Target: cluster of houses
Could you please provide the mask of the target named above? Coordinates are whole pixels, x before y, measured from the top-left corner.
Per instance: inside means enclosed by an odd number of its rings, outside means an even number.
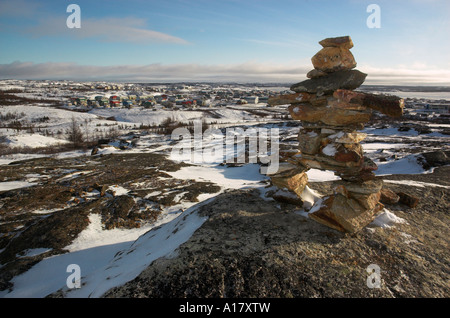
[[[409,114],[428,118],[436,116],[446,116],[450,115],[450,102],[446,100],[435,100],[415,99],[408,98],[405,102],[406,109],[406,113]]]
[[[269,92],[251,91],[240,91],[228,89],[222,90],[210,90],[206,89],[193,92],[185,87],[181,90],[178,86],[172,89],[161,93],[155,93],[147,94],[137,91],[119,94],[116,92],[111,95],[103,95],[98,91],[99,95],[90,97],[82,96],[78,96],[70,97],[67,103],[69,105],[92,108],[102,107],[107,108],[121,107],[132,108],[137,106],[147,108],[152,108],[160,106],[166,108],[189,108],[219,106],[224,106],[232,104],[238,105],[267,103],[268,99],[271,94]]]
[[[77,90],[67,91],[66,99],[67,105],[73,105],[77,107],[94,108],[114,108],[118,107],[129,108],[138,107],[156,109],[164,108],[169,109],[187,109],[199,107],[219,107],[247,105],[263,106],[267,104],[269,97],[278,94],[289,91],[285,86],[262,86],[254,84],[245,84],[201,83],[192,83],[188,84],[176,83],[131,83],[125,84],[103,83],[79,83],[71,82],[67,87],[81,87]]]
[[[83,96],[71,97],[68,103],[70,105],[95,108],[100,107],[106,108],[121,107],[132,108],[136,106],[140,106],[146,108],[151,108],[156,105],[160,105],[167,108],[174,108],[178,106],[193,108],[200,106],[211,106],[211,100],[203,97],[194,98],[190,98],[180,95],[172,95],[163,94],[159,95],[151,95],[147,96],[143,95],[128,95],[124,96],[118,95],[112,95],[108,97],[101,95],[95,96],[94,98],[90,98]]]

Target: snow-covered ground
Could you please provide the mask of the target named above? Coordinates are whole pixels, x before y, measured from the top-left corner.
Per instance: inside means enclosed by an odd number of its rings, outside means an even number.
[[[36,185],[36,183],[25,181],[10,181],[6,182],[0,182],[0,191],[6,191],[16,189],[33,186],[34,185]]]
[[[134,278],[153,261],[161,256],[170,257],[175,255],[177,247],[188,239],[207,220],[197,214],[199,207],[213,200],[216,194],[203,194],[198,197],[199,203],[181,202],[164,210],[156,223],[131,230],[105,230],[101,224],[100,216],[92,213],[89,217],[90,223],[66,249],[67,253],[46,258],[12,280],[15,287],[11,290],[0,291],[0,297],[44,297],[62,288],[68,297],[99,297],[109,289],[121,285]],[[217,124],[247,124],[266,121],[244,110],[247,106],[190,111],[150,110],[141,108],[125,109],[95,109],[84,113],[41,106],[23,106],[0,106],[0,115],[15,114],[23,121],[34,125],[33,132],[17,131],[12,128],[0,128],[1,142],[9,147],[48,147],[67,142],[64,134],[74,120],[80,124],[82,132],[92,136],[101,133],[106,133],[108,129],[122,125],[121,133],[126,133],[141,125],[159,125],[168,118],[185,123],[198,119]],[[367,128],[363,131],[369,135],[363,146],[369,157],[376,158],[382,152],[387,158],[385,162],[377,161],[377,175],[430,173],[417,162],[417,155],[401,151],[422,138],[435,138],[448,144],[448,137],[436,132],[421,135],[413,129],[404,133],[396,128]],[[211,182],[221,187],[222,192],[228,189],[260,189],[262,198],[267,191],[267,177],[261,174],[259,164],[249,164],[233,167],[219,164],[226,152],[208,162],[182,168],[177,171],[167,173],[175,178]],[[169,136],[153,134],[141,134],[137,145],[127,150],[121,150],[113,143],[99,150],[99,154],[149,152],[158,152],[168,154],[170,159],[183,161],[191,157],[176,157],[171,151],[174,146]],[[321,195],[307,187],[302,196],[306,203],[304,209],[297,212],[306,218],[321,205]],[[371,225],[388,228],[404,221],[385,208]],[[78,289],[69,289],[65,286],[70,273],[66,270],[71,263],[80,266],[82,287]],[[35,185],[36,176],[28,176],[26,180],[0,182],[0,192]],[[315,182],[338,180],[333,172],[310,169],[308,173],[309,182]],[[15,161],[46,156],[41,154],[17,154],[0,156],[0,168]],[[52,155],[59,158],[89,155],[90,151],[73,151]],[[421,182],[390,180],[386,182],[411,185],[419,187],[440,185]],[[23,89],[22,83],[13,81],[4,84],[3,89]],[[127,188],[117,185],[109,188],[118,195],[129,193]],[[296,138],[295,128],[284,127],[287,137]],[[33,249],[21,256],[41,254],[47,250]],[[211,150],[217,144],[209,143],[207,147]],[[36,211],[32,213],[48,213],[52,211]],[[237,147],[232,153],[244,150]],[[114,117],[115,121],[107,120],[108,117]],[[389,157],[398,154],[396,158]]]
[[[178,246],[189,239],[196,229],[200,227],[206,219],[198,215],[197,211],[200,206],[214,199],[214,195],[199,195],[199,203],[182,204],[171,207],[164,211],[157,222],[138,229],[126,230],[117,229],[105,230],[102,226],[99,214],[90,214],[90,223],[66,249],[68,253],[46,258],[21,275],[13,278],[14,287],[12,291],[0,291],[0,297],[43,297],[58,290],[63,288],[66,297],[99,297],[111,288],[122,285],[133,279],[153,261],[161,256],[170,257],[174,255]],[[260,189],[262,194],[268,190],[265,176],[259,173],[259,164],[249,164],[238,167],[228,167],[209,164],[183,168],[175,172],[168,172],[171,176],[181,179],[189,179],[212,182],[220,186],[222,190],[251,188]],[[321,195],[308,187],[302,195],[307,207],[312,207],[310,211],[301,210],[296,213],[305,217],[321,204]],[[403,222],[401,218],[396,217],[391,211],[384,209],[371,226],[388,227]],[[67,279],[72,272],[67,270],[72,263],[78,265],[81,271],[82,288],[67,289]],[[310,180],[315,182],[335,180],[334,173],[312,169],[308,173]],[[118,186],[111,189],[120,193],[127,193],[127,189]],[[41,251],[30,251],[30,253],[38,253]]]

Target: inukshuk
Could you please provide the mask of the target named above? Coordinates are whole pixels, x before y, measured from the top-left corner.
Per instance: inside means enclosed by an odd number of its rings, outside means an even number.
[[[308,181],[306,172],[311,168],[333,171],[340,178],[333,194],[323,198],[320,205],[314,206],[309,215],[314,220],[335,229],[346,232],[356,232],[371,222],[383,206],[379,201],[383,183],[381,179],[376,177],[373,171],[377,170],[377,164],[364,156],[361,142],[367,135],[359,132],[370,119],[373,110],[395,117],[402,116],[404,101],[396,96],[378,95],[354,91],[364,82],[367,75],[355,69],[356,63],[350,49],[354,46],[350,36],[334,38],[328,38],[318,43],[324,47],[311,59],[314,69],[307,74],[308,79],[292,86],[293,94],[276,96],[269,99],[269,105],[290,104],[289,111],[292,119],[302,121],[298,137],[298,150],[281,152],[279,171],[270,176],[273,184],[283,191],[276,193],[280,197],[291,198],[293,194],[301,200]]]

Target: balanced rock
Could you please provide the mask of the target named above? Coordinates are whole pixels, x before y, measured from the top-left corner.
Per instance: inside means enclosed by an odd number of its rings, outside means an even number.
[[[291,86],[292,94],[271,97],[268,105],[279,105],[290,104],[288,110],[292,119],[302,121],[298,136],[298,146],[280,159],[286,161],[275,174],[271,175],[272,184],[279,188],[274,198],[299,205],[308,180],[306,172],[310,168],[331,171],[341,178],[333,194],[320,200],[311,208],[309,216],[318,222],[340,231],[357,232],[373,220],[377,212],[385,206],[380,201],[387,195],[382,191],[383,181],[375,176],[374,172],[378,167],[373,161],[364,156],[360,142],[367,138],[366,134],[359,132],[370,119],[374,110],[393,117],[401,116],[403,112],[404,100],[395,96],[378,95],[353,91],[365,82],[366,74],[354,69],[356,62],[350,50],[354,45],[349,36],[328,38],[319,42],[323,47],[311,60],[314,67],[307,75],[308,79]],[[399,200],[411,206],[417,205],[417,201],[402,193],[398,195]],[[298,202],[294,195],[298,196]]]
[[[345,144],[333,143],[327,145],[322,151],[323,153],[326,148],[332,148],[332,154],[335,161],[342,162],[354,162],[359,163],[363,157],[363,152],[362,147],[359,143],[349,144]]]

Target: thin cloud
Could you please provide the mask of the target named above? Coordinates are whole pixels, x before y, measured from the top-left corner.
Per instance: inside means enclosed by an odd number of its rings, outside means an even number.
[[[15,0],[13,1],[0,1],[0,16],[9,17],[29,17],[35,15],[37,11],[41,8],[42,4],[41,4],[36,1]]]
[[[177,64],[162,65],[164,64],[134,65],[98,66],[80,65],[76,63],[56,63],[50,62],[46,63],[14,62],[9,64],[0,64],[0,70],[1,78],[34,79],[52,79],[107,80],[134,81],[163,81],[167,80],[172,81],[178,80],[187,81],[197,81],[212,80],[217,81],[226,80],[230,80],[243,82],[248,81],[281,81],[285,82],[296,81],[304,77],[308,69],[303,67],[294,68],[290,65],[271,65],[263,63],[247,62],[247,63],[223,65]]]
[[[71,36],[82,39],[89,38],[95,38],[101,41],[106,42],[133,43],[143,44],[156,43],[189,44],[189,42],[181,38],[168,34],[146,28],[146,20],[144,19],[129,17],[110,17],[97,19],[85,18],[81,18],[81,28],[69,29],[66,24],[66,17],[57,17],[38,20],[38,25],[23,31],[34,36]]]
[[[212,65],[192,64],[167,64],[101,66],[81,65],[74,63],[51,63],[14,62],[9,64],[0,64],[0,77],[4,79],[57,79],[80,80],[111,80],[132,82],[137,81],[149,82],[160,81],[225,81],[248,82],[272,82],[295,83],[306,79],[306,73],[310,70],[310,66],[303,66],[293,67],[291,63],[287,64],[277,64],[254,62],[248,62],[237,64],[216,64]],[[428,85],[450,85],[450,70],[424,69],[422,65],[416,69],[408,68],[391,69],[387,68],[378,68],[367,65],[358,67],[359,70],[368,74],[365,84]]]
[[[450,85],[450,69],[441,69],[428,67],[426,64],[415,62],[411,66],[401,65],[397,68],[390,68],[376,67],[368,65],[363,65],[359,66],[360,70],[368,74],[366,79],[366,83],[371,84],[395,84],[400,83],[421,85],[419,84],[430,85],[434,84],[439,85]]]

